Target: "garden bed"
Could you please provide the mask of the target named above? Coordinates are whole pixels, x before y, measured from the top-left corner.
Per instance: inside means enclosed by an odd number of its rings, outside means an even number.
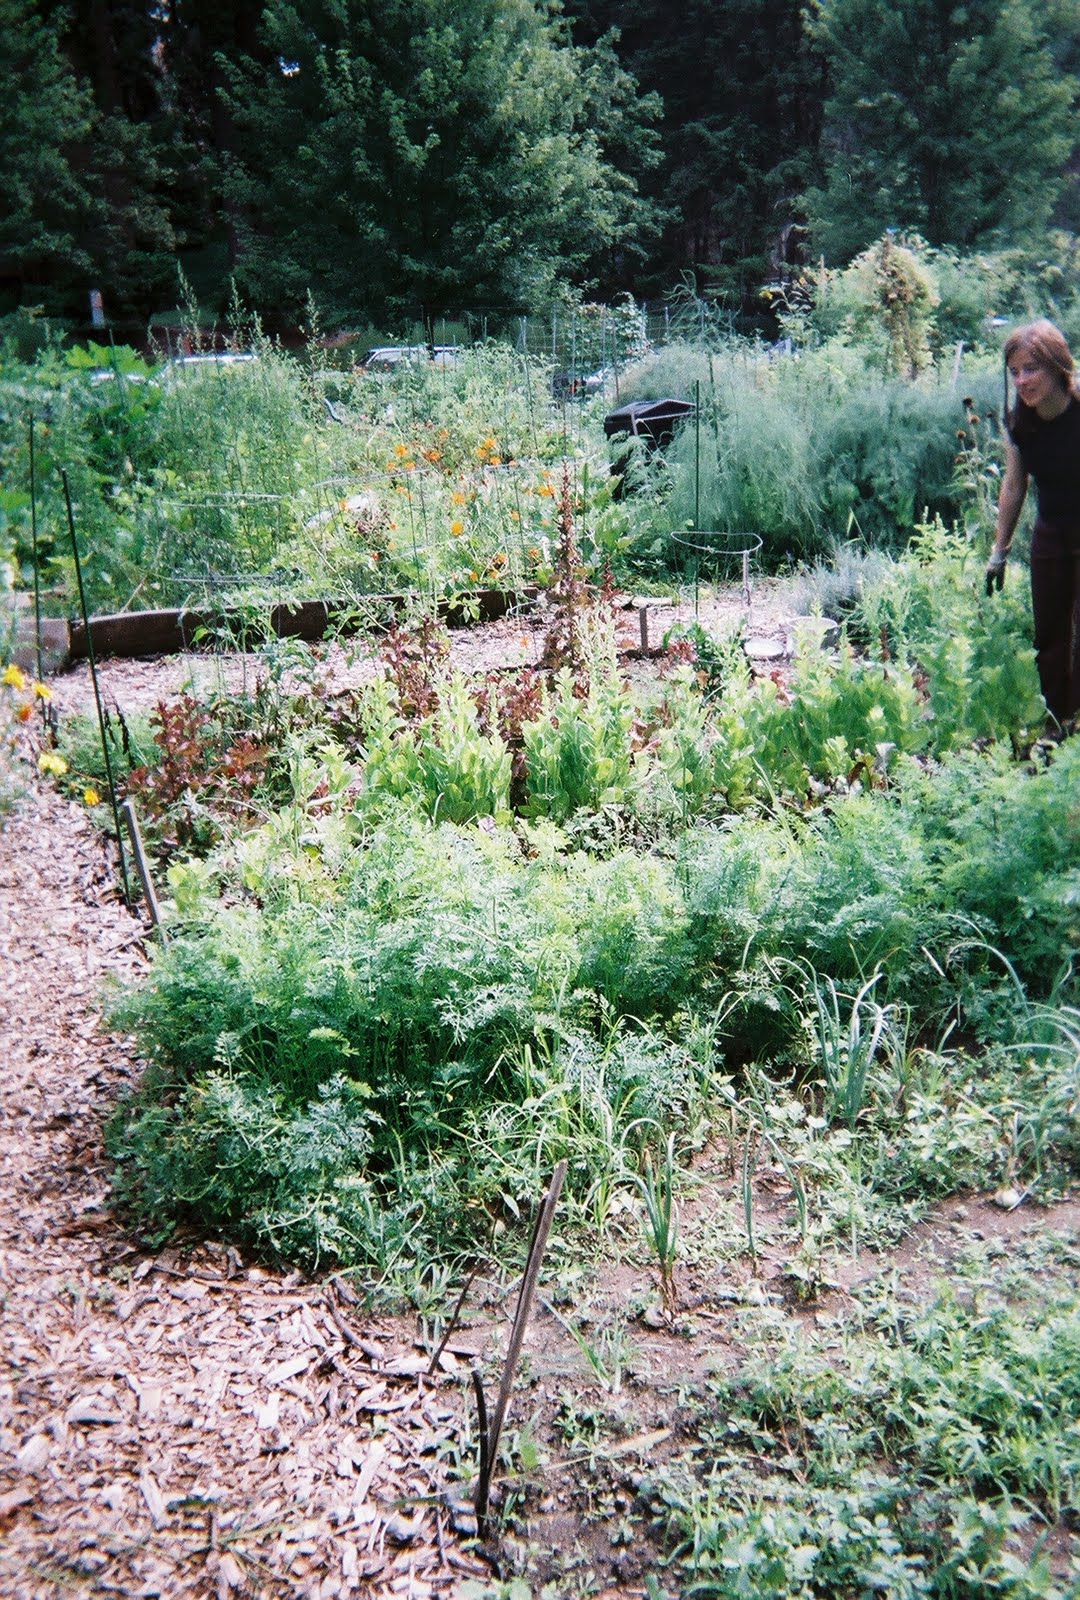
[[[284,1271],[183,1224],[165,1248],[149,1248],[118,1214],[100,1127],[136,1069],[130,1038],[103,1030],[96,1002],[97,978],[111,970],[126,984],[143,970],[149,931],[121,908],[99,844],[78,804],[37,789],[0,836],[11,1003],[3,1139],[18,1206],[3,1249],[14,1418],[0,1503],[9,1536],[4,1559],[39,1575],[42,1595],[72,1580],[194,1594],[221,1592],[502,1595],[491,1569],[525,1575],[517,1593],[660,1595],[681,1592],[692,1576],[725,1596],[732,1534],[709,1508],[718,1493],[735,1507],[751,1481],[814,1479],[808,1510],[795,1496],[784,1534],[748,1519],[739,1525],[743,1563],[795,1560],[827,1507],[840,1516],[837,1484],[815,1475],[816,1391],[824,1367],[841,1375],[829,1404],[856,1433],[865,1426],[845,1363],[890,1359],[878,1315],[917,1330],[924,1309],[970,1354],[987,1318],[1019,1342],[1076,1289],[1080,1218],[1076,1199],[1024,1167],[1027,1133],[994,1106],[957,1075],[926,1093],[922,1072],[962,1070],[963,1054],[910,1048],[906,1094],[919,1093],[921,1154],[883,1106],[852,1122],[885,1175],[906,1161],[926,1186],[910,1209],[891,1201],[870,1217],[857,1187],[836,1191],[843,1149],[801,1127],[779,1083],[768,1121],[748,1122],[745,1092],[699,1141],[693,1114],[685,1117],[676,1198],[678,1240],[666,1278],[631,1178],[612,1191],[601,1226],[583,1233],[581,1181],[558,1218],[513,1400],[488,1556],[470,1544],[462,1491],[475,1471],[475,1413],[466,1375],[476,1362],[493,1393],[507,1334],[522,1243],[505,1211],[481,1254],[435,1379],[422,1377],[450,1321],[465,1271],[434,1255],[411,1276],[418,1316],[373,1315],[363,1302],[380,1288],[370,1271]],[[104,701],[131,713],[194,683],[196,693],[248,694],[260,661],[196,656],[101,663]],[[970,1559],[1031,1558],[1044,1538],[1043,1594],[1066,1593],[1077,1543],[1067,1508],[1009,1529],[983,1490],[984,1520]],[[450,667],[478,674],[537,662],[546,621],[507,618],[452,637]],[[895,1436],[900,1492],[916,1516],[967,1503],[943,1488],[936,1443],[927,1430],[907,1442]],[[976,1406],[933,1342],[926,1346],[948,1426],[969,1427]],[[329,699],[369,681],[376,664],[330,646],[319,665]],[[1004,775],[972,766],[966,776],[997,790],[996,825],[1013,875],[1022,868]],[[61,721],[93,707],[85,664],[53,682]],[[853,1563],[883,1558],[857,1524],[871,1502],[847,1495]],[[716,630],[742,614],[737,597],[720,594],[704,614]],[[823,1234],[798,1226],[799,1197],[822,1210]],[[553,1153],[516,1196],[523,1211],[536,1199]],[[985,1349],[987,1383],[1012,1349]],[[996,1138],[1014,1138],[1016,1164],[995,1156]],[[618,622],[625,649],[634,648],[634,612]],[[789,597],[772,590],[769,615],[780,623]],[[866,1463],[851,1455],[844,1484],[858,1484]],[[964,1187],[963,1171],[996,1175],[994,1183]],[[1025,1296],[1033,1280],[1042,1286],[1034,1322]],[[866,841],[862,871],[889,843]],[[1054,1403],[1067,1427],[1072,1398],[1060,1391]],[[785,1400],[777,1374],[790,1369],[794,1386]],[[1017,1468],[1005,1460],[995,1470],[1011,1485]],[[836,848],[823,824],[819,850]]]

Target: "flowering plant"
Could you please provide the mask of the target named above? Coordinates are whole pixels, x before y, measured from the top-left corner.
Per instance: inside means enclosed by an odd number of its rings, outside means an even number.
[[[0,817],[10,812],[25,791],[27,769],[33,750],[33,725],[35,705],[44,706],[51,698],[51,692],[44,684],[31,680],[15,662],[9,662],[0,673]]]

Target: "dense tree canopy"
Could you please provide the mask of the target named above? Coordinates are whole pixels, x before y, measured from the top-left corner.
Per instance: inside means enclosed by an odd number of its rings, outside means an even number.
[[[682,270],[692,268],[699,286],[743,297],[775,269],[792,248],[792,233],[801,220],[800,194],[814,175],[822,91],[822,64],[804,33],[802,0],[685,0],[679,7],[656,0],[569,0],[568,8],[587,38],[615,28],[620,56],[643,88],[657,91],[663,99],[662,160],[648,191],[668,209],[668,224],[654,272],[665,286]]]
[[[1080,73],[1080,0],[683,0],[360,0],[0,0],[0,66],[11,89],[0,112],[0,311],[21,300],[85,315],[87,287],[101,286],[112,316],[140,318],[175,301],[177,261],[213,310],[228,302],[230,274],[271,323],[293,319],[311,289],[326,317],[394,321],[400,312],[534,308],[565,282],[604,296],[626,287],[639,296],[667,291],[683,277],[746,313],[762,285],[820,253],[840,265],[891,226],[952,247],[1037,244],[1044,225],[1080,226],[1074,117]]]
[[[89,258],[82,242],[87,227],[94,219],[94,205],[75,163],[78,150],[89,134],[93,120],[92,98],[87,86],[80,84],[61,50],[57,29],[40,15],[32,0],[0,0],[0,78],[7,88],[0,104],[0,167],[4,197],[0,212],[0,280],[34,296],[51,284],[68,282],[75,273],[89,268]]]
[[[534,0],[270,0],[263,23],[271,68],[251,63],[234,76],[228,104],[238,136],[230,183],[240,225],[239,281],[259,301],[296,309],[309,288],[338,315],[418,304],[428,314],[463,305],[528,308],[543,302],[559,275],[580,270],[595,252],[633,234],[644,218],[630,186],[604,158],[604,122],[592,116],[599,64],[574,47]]]
[[[965,0],[961,5],[934,0],[817,0],[811,26],[827,61],[831,88],[825,111],[825,182],[810,198],[815,244],[833,260],[850,257],[889,226],[917,230],[932,243],[971,246],[1014,239],[1045,225],[1060,194],[1075,138],[1071,124],[1077,97],[1077,80],[1060,70],[1059,47],[1051,44],[1051,12],[1037,0]],[[1063,23],[1075,49],[1080,15],[1076,0],[1055,6],[1055,31],[1060,38]]]

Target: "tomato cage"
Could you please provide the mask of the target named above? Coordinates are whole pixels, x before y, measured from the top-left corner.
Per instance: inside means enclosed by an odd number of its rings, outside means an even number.
[[[204,590],[211,597],[217,590],[262,578],[276,579],[278,552],[287,546],[292,527],[291,496],[247,490],[207,491],[197,495],[161,497],[157,502],[159,574],[167,584],[181,590]]]
[[[733,571],[740,571],[743,602],[748,612],[751,605],[750,561],[762,548],[762,537],[751,533],[693,529],[679,532],[672,531],[671,538],[680,551],[684,575],[693,579],[695,619],[699,609],[699,590],[702,573],[717,580],[731,581]]]

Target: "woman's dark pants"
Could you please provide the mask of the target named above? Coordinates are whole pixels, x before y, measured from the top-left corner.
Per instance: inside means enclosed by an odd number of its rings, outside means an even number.
[[[1080,711],[1080,525],[1068,527],[1047,524],[1038,520],[1033,531],[1030,562],[1036,659],[1041,688],[1048,709],[1062,725]]]

